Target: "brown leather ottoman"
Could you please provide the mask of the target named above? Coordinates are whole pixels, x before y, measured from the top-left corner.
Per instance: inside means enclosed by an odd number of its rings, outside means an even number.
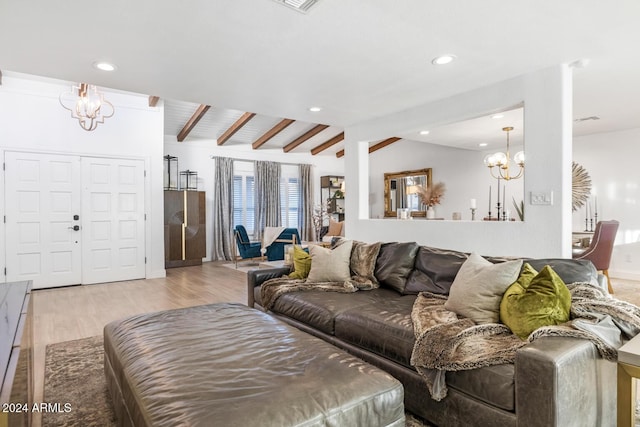
[[[214,304],[140,315],[110,323],[104,329],[105,373],[120,426],[279,426],[404,426],[403,388],[400,382],[384,372],[341,350],[280,321],[263,312],[237,304]]]

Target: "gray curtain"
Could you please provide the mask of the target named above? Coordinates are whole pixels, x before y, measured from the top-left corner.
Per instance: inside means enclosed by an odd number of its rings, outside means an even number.
[[[235,252],[233,245],[235,245],[233,230],[233,159],[222,157],[215,157],[215,172],[213,210],[213,235],[212,260],[232,260]]]
[[[312,216],[314,199],[312,171],[312,166],[308,164],[299,164],[299,186],[300,204],[298,212],[298,225],[301,240],[306,241],[314,240],[314,228]]]
[[[281,205],[280,194],[280,185],[281,167],[280,163],[263,161],[255,161],[255,233],[260,241],[265,226],[281,226],[281,214],[280,209]]]

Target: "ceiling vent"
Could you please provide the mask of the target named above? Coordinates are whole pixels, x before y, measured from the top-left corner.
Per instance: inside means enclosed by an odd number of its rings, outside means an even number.
[[[319,0],[273,0],[279,3],[285,5],[302,13],[307,13]]]
[[[575,119],[574,118],[574,122],[580,122],[589,121],[594,120],[592,121],[599,120],[600,120],[600,117],[596,116],[588,116],[590,117],[586,117]]]

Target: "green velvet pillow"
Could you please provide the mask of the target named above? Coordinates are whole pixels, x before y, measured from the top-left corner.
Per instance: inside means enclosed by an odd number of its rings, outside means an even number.
[[[571,303],[571,295],[566,285],[553,269],[547,265],[538,273],[529,264],[525,264],[517,281],[512,284],[505,293],[500,304],[500,320],[512,330],[512,332],[524,340],[535,330],[540,327],[568,322]]]
[[[295,279],[306,279],[309,274],[311,266],[311,256],[299,246],[295,244],[293,251],[293,257],[294,271],[288,275],[289,277]]]

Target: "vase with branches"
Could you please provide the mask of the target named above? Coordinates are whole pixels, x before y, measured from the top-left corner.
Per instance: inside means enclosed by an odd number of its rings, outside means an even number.
[[[330,215],[329,214],[328,203],[322,203],[324,204],[315,205],[313,209],[312,220],[314,228],[315,234],[315,240],[320,240],[320,236],[321,230],[325,221],[329,219]]]
[[[435,214],[433,207],[438,204],[440,204],[444,196],[446,189],[446,185],[442,182],[438,182],[430,186],[424,187],[418,187],[417,191],[423,204],[427,206],[427,218],[433,218]]]

